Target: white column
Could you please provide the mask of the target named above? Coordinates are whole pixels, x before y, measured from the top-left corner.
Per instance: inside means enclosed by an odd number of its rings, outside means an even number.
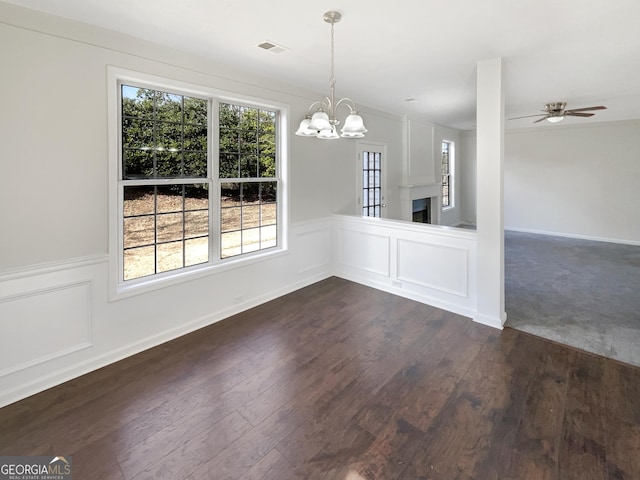
[[[477,67],[477,259],[477,306],[474,321],[501,329],[506,321],[504,294],[504,239],[503,216],[503,170],[504,148],[504,89],[501,58],[478,62]]]

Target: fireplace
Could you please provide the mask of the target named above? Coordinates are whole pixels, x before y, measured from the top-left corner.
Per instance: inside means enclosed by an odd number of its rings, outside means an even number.
[[[431,184],[407,185],[400,185],[401,219],[406,221],[423,223],[427,224],[438,225],[440,221],[440,205],[441,185],[436,183]]]
[[[412,200],[412,221],[414,222],[431,224],[432,197],[427,198],[423,198],[417,199]]]

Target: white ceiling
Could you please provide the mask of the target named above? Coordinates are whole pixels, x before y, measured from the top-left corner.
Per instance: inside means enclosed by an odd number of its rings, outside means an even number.
[[[63,0],[9,0],[15,4],[115,30],[206,57],[296,85],[328,93],[330,26],[322,20],[325,11],[336,10],[344,14],[341,22],[335,25],[337,97],[351,96],[356,103],[395,113],[407,114],[453,128],[470,129],[475,125],[475,76],[477,61],[498,57],[504,57],[507,117],[535,114],[549,101],[567,101],[569,109],[603,104],[609,107],[590,119],[568,118],[565,123],[599,122],[640,118],[640,6],[639,0],[404,0],[393,2],[358,0],[307,1],[297,0]],[[265,39],[289,48],[284,53],[276,54],[257,48]],[[533,119],[508,121],[508,127],[531,127]]]

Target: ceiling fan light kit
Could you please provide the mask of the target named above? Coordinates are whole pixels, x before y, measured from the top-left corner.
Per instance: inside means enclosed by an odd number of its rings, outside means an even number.
[[[588,113],[588,111],[595,110],[603,110],[607,108],[604,106],[599,106],[587,107],[572,109],[566,109],[567,102],[552,102],[546,104],[542,114],[531,115],[512,118],[508,120],[536,117],[540,116],[541,118],[532,123],[538,123],[546,119],[549,123],[560,123],[566,116],[589,117],[596,115],[593,113]]]
[[[297,136],[312,137],[323,139],[354,138],[363,138],[367,131],[362,118],[358,113],[352,100],[348,98],[342,98],[336,102],[335,97],[334,52],[334,25],[341,20],[342,15],[336,11],[329,11],[324,14],[324,21],[331,24],[331,62],[330,85],[330,95],[319,101],[313,103],[308,109],[308,113],[302,120],[296,133]],[[340,136],[337,132],[337,125],[341,122],[337,119],[336,112],[339,105],[346,105],[349,109],[349,113],[340,132]]]

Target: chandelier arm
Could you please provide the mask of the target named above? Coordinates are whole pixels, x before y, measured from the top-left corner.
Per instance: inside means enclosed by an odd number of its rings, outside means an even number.
[[[355,102],[351,99],[347,97],[341,99],[335,104],[336,109],[343,103],[349,107],[350,113],[352,113],[356,112],[355,106]]]
[[[317,106],[321,106],[325,109],[329,109],[330,108],[330,104],[324,101],[329,99],[326,97],[321,101],[317,101],[311,104],[308,109],[308,113],[311,114],[313,108]]]

